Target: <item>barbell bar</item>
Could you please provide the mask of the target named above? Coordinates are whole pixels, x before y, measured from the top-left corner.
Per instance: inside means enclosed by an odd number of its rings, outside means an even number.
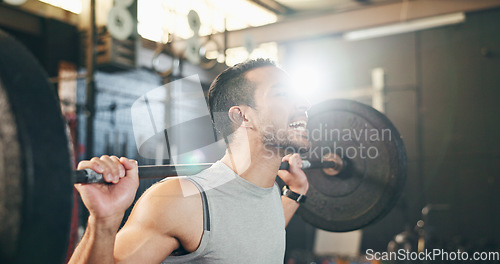
[[[166,165],[138,166],[139,179],[154,179],[163,178],[182,175],[183,176],[193,175],[202,171],[213,165],[213,163],[201,163],[197,164],[188,164]],[[103,175],[90,169],[84,169],[82,170],[73,170],[72,176],[74,183],[104,183]],[[340,166],[333,161],[315,161],[303,160],[301,168],[304,169],[314,169],[318,168],[331,169]],[[280,164],[279,170],[288,170],[290,166],[287,160]]]

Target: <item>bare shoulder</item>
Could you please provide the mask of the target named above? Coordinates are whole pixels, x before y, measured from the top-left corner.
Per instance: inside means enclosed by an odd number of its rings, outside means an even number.
[[[164,209],[175,208],[179,206],[186,205],[190,203],[196,203],[201,200],[200,193],[197,187],[190,181],[184,178],[179,177],[175,177],[155,184],[148,189],[141,197],[138,202],[138,205],[146,202],[151,205],[157,206]]]
[[[200,244],[203,233],[203,207],[200,193],[194,184],[188,180],[180,178],[172,178],[152,186],[143,194],[134,207],[126,223],[116,236],[114,254],[116,262],[129,263],[159,263],[177,249],[183,249],[189,252],[196,250]]]
[[[186,250],[191,251],[196,248],[203,232],[203,209],[201,196],[197,187],[190,181],[184,178],[175,177],[155,184],[146,191],[137,202],[130,216],[129,221],[142,223],[159,232],[170,237],[176,238]]]

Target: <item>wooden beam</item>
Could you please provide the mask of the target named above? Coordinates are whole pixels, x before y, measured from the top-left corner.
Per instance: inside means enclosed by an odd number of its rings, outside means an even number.
[[[49,4],[36,0],[29,0],[25,3],[17,7],[20,10],[42,17],[47,18],[52,18],[76,26],[78,23],[79,18],[78,14],[76,14],[58,7],[53,6]]]
[[[33,35],[42,35],[41,23],[38,17],[25,12],[21,11],[14,7],[2,4],[0,6],[0,26],[8,28],[26,33]]]
[[[267,25],[239,30],[229,32],[228,43],[228,48],[244,46],[244,39],[246,34],[250,34],[254,39],[256,43],[275,42],[284,42],[307,39],[338,34],[348,31],[395,23],[401,22],[401,9],[407,8],[406,20],[411,20],[458,12],[468,12],[500,7],[500,0],[453,1],[449,0],[416,0],[407,2],[409,6],[403,7],[404,2],[400,2],[364,8],[347,12],[326,14],[326,15],[296,19],[290,19]],[[220,43],[224,43],[223,37],[223,33],[217,33],[212,37]],[[185,46],[184,41],[177,41],[175,45],[181,48]]]
[[[286,6],[281,4],[278,2],[274,0],[249,0],[252,2],[276,14],[277,15],[287,15],[291,14],[295,11],[294,10]]]

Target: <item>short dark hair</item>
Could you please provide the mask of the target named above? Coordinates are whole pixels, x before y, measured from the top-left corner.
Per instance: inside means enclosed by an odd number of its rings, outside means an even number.
[[[246,105],[254,107],[254,91],[255,85],[245,77],[245,73],[251,70],[262,67],[269,66],[278,67],[272,60],[259,58],[259,59],[250,60],[240,63],[228,68],[218,75],[212,83],[209,89],[208,96],[208,101],[211,117],[217,131],[220,135],[226,138],[236,130],[236,128],[229,118],[227,113],[232,106],[241,105]]]

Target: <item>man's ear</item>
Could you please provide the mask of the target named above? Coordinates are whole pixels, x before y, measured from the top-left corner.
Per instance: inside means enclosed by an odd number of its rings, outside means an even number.
[[[253,124],[251,121],[247,116],[245,113],[246,109],[243,107],[238,106],[234,106],[229,109],[228,114],[231,121],[239,127],[241,126],[249,128],[253,128]]]
[[[235,124],[239,127],[242,124],[243,120],[243,115],[239,106],[233,106],[229,109],[228,114],[230,121]]]

